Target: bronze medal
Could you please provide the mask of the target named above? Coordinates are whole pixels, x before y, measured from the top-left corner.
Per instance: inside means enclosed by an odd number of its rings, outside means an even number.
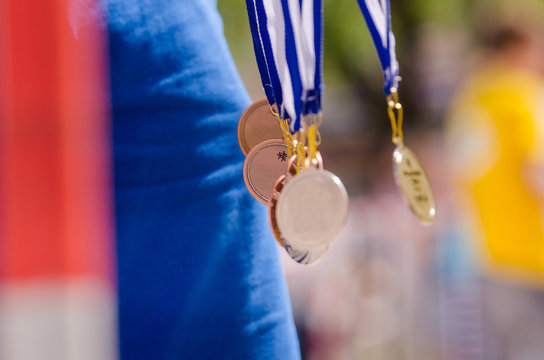
[[[407,147],[403,145],[399,145],[395,150],[393,154],[393,167],[396,183],[405,201],[416,216],[424,223],[430,223],[434,220],[436,213],[435,203],[433,194],[429,180],[421,164],[414,153]]]
[[[287,170],[288,151],[287,146],[282,140],[266,140],[253,148],[248,154],[244,163],[243,172],[244,181],[249,192],[260,202],[264,204],[268,204],[270,199],[275,181],[281,176],[285,174]]]
[[[250,105],[244,112],[239,120],[237,133],[240,147],[245,156],[247,155],[253,147],[266,140],[275,139],[283,139],[283,133],[276,116],[271,111],[267,99],[261,99]]]

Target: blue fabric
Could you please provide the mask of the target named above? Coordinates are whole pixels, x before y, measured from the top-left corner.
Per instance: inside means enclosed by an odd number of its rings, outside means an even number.
[[[122,359],[299,359],[298,344],[276,245],[267,226],[266,208],[250,197],[242,182],[243,156],[236,142],[236,122],[250,101],[237,74],[224,39],[221,22],[214,0],[108,0],[113,122],[119,301],[120,345]]]

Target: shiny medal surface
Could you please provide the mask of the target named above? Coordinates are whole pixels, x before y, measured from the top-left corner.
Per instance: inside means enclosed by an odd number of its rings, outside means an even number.
[[[276,211],[278,199],[283,188],[292,177],[296,175],[296,162],[297,158],[294,154],[289,160],[287,166],[287,173],[276,180],[274,184],[271,197],[269,203],[269,211],[268,213],[270,226],[273,234],[276,240],[280,246],[284,247],[284,241],[283,241],[277,224]],[[316,159],[318,169],[323,169],[323,163],[322,158],[319,152],[316,152]],[[319,257],[313,256],[307,256],[304,260],[309,260],[314,259],[314,261],[322,257],[322,255],[326,252],[326,248]]]
[[[284,237],[282,235],[277,222],[277,209],[278,199],[283,188],[288,183],[289,175],[278,178],[274,187],[274,191],[269,206],[269,219],[271,228],[274,236],[279,245],[285,248],[286,251],[291,258],[299,263],[308,265],[314,263],[322,258],[328,249],[328,244],[316,249],[301,249]]]
[[[238,136],[238,141],[242,152],[246,155],[257,145],[266,140],[275,139],[283,139],[283,133],[276,116],[271,112],[269,102],[265,99],[261,99],[250,105],[244,112],[239,120],[237,132]]]
[[[403,145],[398,145],[393,154],[393,169],[396,183],[405,201],[415,215],[424,223],[431,223],[434,219],[436,214],[436,210],[434,198],[429,180],[421,164],[414,153],[407,147]]]
[[[303,255],[298,252],[309,250],[324,251],[330,243],[337,235],[342,228],[347,218],[348,212],[348,198],[346,190],[339,178],[325,170],[311,168],[293,177],[286,183],[280,193],[276,209],[276,218],[286,250],[292,249],[291,257],[300,262],[297,258]]]
[[[249,192],[260,202],[267,205],[270,199],[275,181],[281,176],[286,174],[288,159],[288,150],[287,146],[283,140],[266,140],[253,148],[248,154],[245,160],[243,170],[243,175],[246,186]]]
[[[282,190],[286,183],[297,173],[296,168],[296,155],[292,155],[289,159],[287,165],[287,173],[279,177],[275,182],[272,191],[271,197],[269,203],[269,221],[271,229],[275,238],[279,245],[283,247],[284,245],[281,239],[281,235],[277,224],[276,213],[277,201]]]

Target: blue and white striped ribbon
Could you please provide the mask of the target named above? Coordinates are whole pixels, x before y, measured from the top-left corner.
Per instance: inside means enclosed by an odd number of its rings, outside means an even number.
[[[322,0],[246,0],[256,56],[264,88],[270,103],[277,104],[281,117],[291,119],[290,130],[293,134],[301,128],[301,117],[310,114],[319,114],[321,109],[322,73]],[[271,85],[273,92],[266,91]]]
[[[392,30],[390,0],[357,0],[367,24],[377,51],[383,70],[385,83],[384,88],[386,95],[390,95],[392,88],[398,88],[398,83],[400,79],[399,75],[399,65],[397,61],[395,49],[395,38]]]
[[[277,73],[274,62],[270,64],[273,68],[269,69],[266,59],[263,42],[259,28],[260,24],[259,21],[262,21],[262,17],[258,17],[259,10],[255,1],[256,0],[246,0],[246,5],[249,21],[250,29],[253,41],[253,45],[257,64],[261,79],[264,91],[270,105],[273,106],[277,102],[271,77],[275,74],[277,79]],[[281,96],[281,86],[278,81],[276,88],[279,89]],[[266,19],[263,25],[266,26]],[[260,10],[261,14],[264,10]],[[269,43],[268,37],[267,39],[268,43]]]

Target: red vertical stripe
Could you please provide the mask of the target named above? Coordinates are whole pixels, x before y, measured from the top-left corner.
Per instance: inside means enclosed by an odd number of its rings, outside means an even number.
[[[69,21],[69,0],[3,0],[2,20],[0,24],[0,53],[3,59],[0,63],[0,164],[0,276],[5,279],[92,274],[107,276],[111,273],[112,239],[109,151],[109,128],[107,112],[106,34],[101,29],[98,19],[89,18],[90,13],[84,14],[85,24],[79,24],[75,32]]]

